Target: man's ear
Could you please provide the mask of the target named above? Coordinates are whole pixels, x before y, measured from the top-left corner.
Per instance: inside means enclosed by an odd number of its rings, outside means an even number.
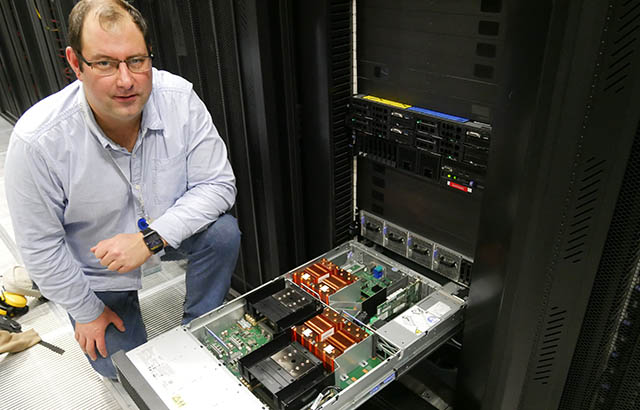
[[[73,70],[76,75],[77,78],[81,81],[83,80],[82,75],[83,74],[81,70],[80,69],[80,61],[72,47],[68,46],[65,50],[66,57],[69,64]]]

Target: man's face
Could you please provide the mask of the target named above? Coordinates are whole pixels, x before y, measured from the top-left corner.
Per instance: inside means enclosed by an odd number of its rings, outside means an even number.
[[[121,63],[116,73],[109,76],[104,76],[98,71],[84,64],[82,72],[74,68],[79,79],[83,82],[86,97],[99,123],[104,126],[115,127],[138,120],[145,104],[149,97],[152,86],[152,70],[142,73],[132,73],[125,63]],[[84,22],[82,34],[82,47],[81,54],[89,62],[106,59],[123,60],[133,56],[144,56],[148,54],[145,42],[142,33],[130,18],[123,19],[106,31],[101,27],[97,18],[90,13]]]

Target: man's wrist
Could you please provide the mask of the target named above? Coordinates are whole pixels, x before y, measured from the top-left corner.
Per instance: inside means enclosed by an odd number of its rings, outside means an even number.
[[[149,251],[153,254],[155,254],[159,252],[166,246],[166,242],[164,240],[156,231],[148,227],[140,231],[143,236],[143,240]]]
[[[71,315],[76,323],[85,324],[90,323],[94,321],[101,316],[104,311],[105,306],[103,302],[96,296],[93,290],[91,292],[91,297],[89,301],[80,307],[71,308],[67,309],[68,314]]]

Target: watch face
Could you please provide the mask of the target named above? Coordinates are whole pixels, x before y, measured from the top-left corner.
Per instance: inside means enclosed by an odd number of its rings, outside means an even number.
[[[157,232],[153,231],[145,235],[144,238],[145,243],[149,249],[152,253],[156,253],[161,250],[165,246],[160,236]]]
[[[149,246],[150,250],[154,251],[157,249],[158,249],[162,248],[163,244],[162,240],[160,239],[159,235],[155,234],[157,235],[153,235],[149,244]]]

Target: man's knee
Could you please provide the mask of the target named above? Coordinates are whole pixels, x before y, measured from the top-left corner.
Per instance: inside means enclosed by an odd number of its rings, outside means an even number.
[[[224,214],[209,227],[208,230],[209,243],[228,252],[235,252],[239,249],[241,234],[238,224],[237,219],[233,216],[229,214]]]
[[[110,354],[107,358],[102,358],[100,355],[96,361],[94,361],[89,357],[87,356],[90,364],[97,373],[106,378],[114,380],[117,380],[117,372],[113,364],[111,358]]]

